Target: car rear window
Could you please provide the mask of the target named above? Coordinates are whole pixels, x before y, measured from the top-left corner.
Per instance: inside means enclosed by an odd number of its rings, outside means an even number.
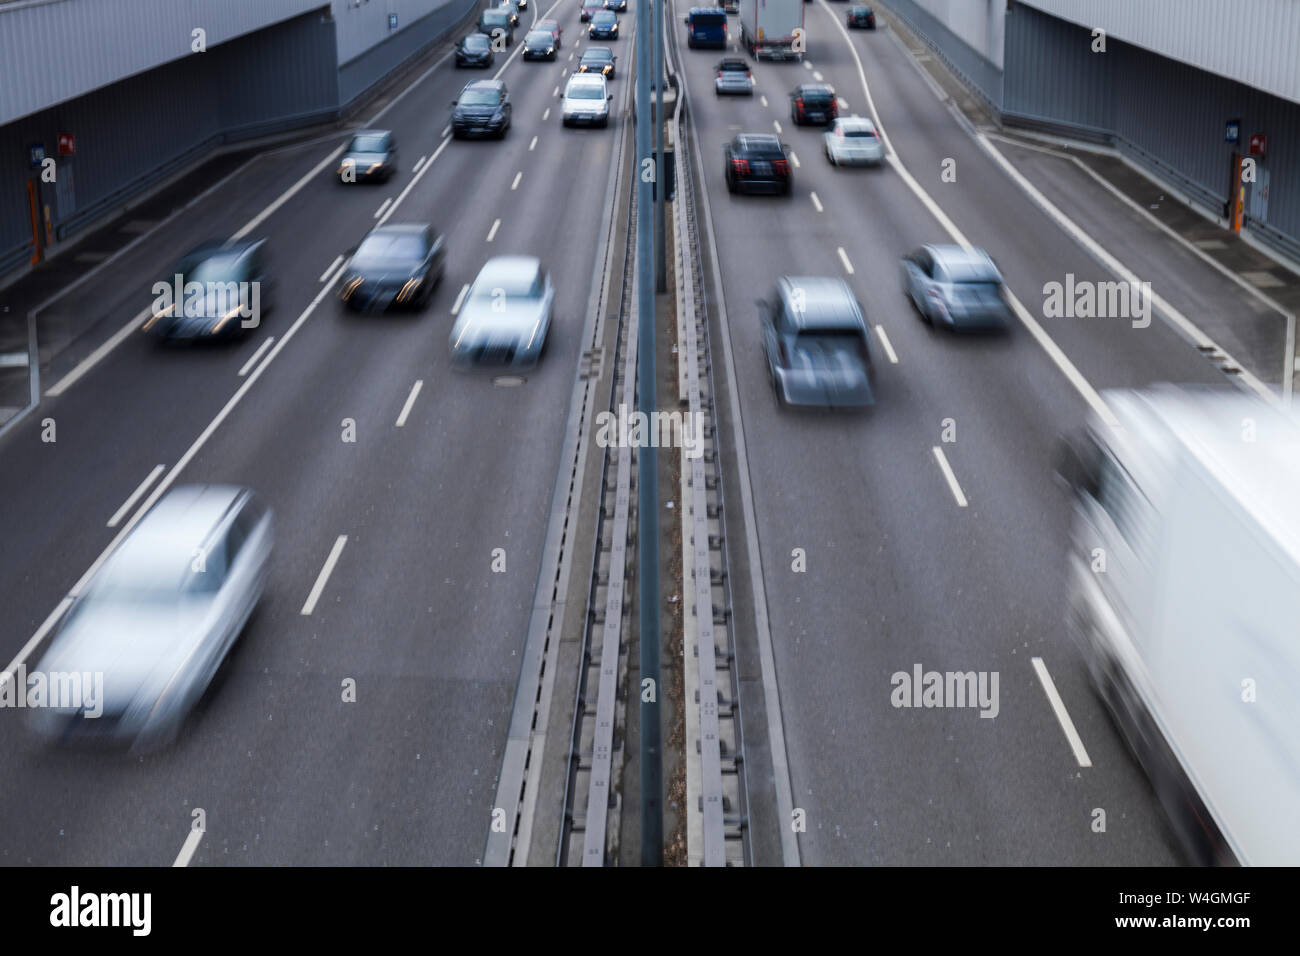
[[[1000,284],[992,281],[979,281],[977,282],[961,282],[953,284],[952,288],[955,295],[964,301],[988,303],[994,301],[1000,300]]]
[[[876,139],[876,134],[874,130],[858,128],[851,128],[844,130],[844,135],[851,138]]]
[[[864,348],[862,337],[859,332],[849,329],[811,329],[801,331],[795,336],[794,349],[814,361],[832,361],[844,355],[860,356]]]
[[[823,90],[804,90],[801,95],[805,103],[813,105],[825,105],[830,103],[832,98],[831,94]]]
[[[742,61],[723,61],[720,65],[720,69],[726,71],[732,71],[748,73],[750,68]]]

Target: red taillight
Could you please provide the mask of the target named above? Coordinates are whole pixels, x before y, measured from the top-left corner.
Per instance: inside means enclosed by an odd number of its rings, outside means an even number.
[[[804,109],[804,102],[801,96],[796,98],[795,103],[797,108],[802,112]]]
[[[748,175],[750,171],[748,161],[743,159],[733,158],[732,163],[733,174]]]
[[[783,159],[773,161],[773,167],[776,173],[780,174],[782,176],[787,176],[789,173],[789,165],[788,160]]]
[[[717,78],[722,78],[723,74],[723,71],[719,70],[718,72],[717,70]]]

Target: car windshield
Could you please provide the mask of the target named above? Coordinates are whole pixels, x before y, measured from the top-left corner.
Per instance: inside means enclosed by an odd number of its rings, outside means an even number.
[[[470,90],[463,92],[458,105],[463,106],[489,106],[499,104],[500,96],[495,90]]]
[[[549,46],[552,41],[552,35],[546,31],[535,30],[527,34],[525,38],[525,43],[531,45]]]
[[[509,11],[503,10],[484,11],[481,17],[481,23],[491,26],[503,26],[508,25],[510,15]]]
[[[385,151],[384,137],[372,134],[358,135],[353,137],[349,146],[349,152],[368,153],[379,153]]]
[[[566,95],[572,99],[603,99],[604,94],[600,86],[593,84],[575,84],[570,86]]]
[[[600,48],[584,51],[581,62],[591,62],[595,61],[602,62],[608,62],[612,61],[612,53],[604,48]]]
[[[489,39],[483,34],[472,34],[465,38],[462,45],[466,49],[475,52],[486,50],[489,46]]]
[[[541,294],[541,281],[535,274],[522,273],[515,275],[503,275],[489,276],[476,283],[470,297],[477,300],[496,298],[502,296],[520,298],[538,298]]]
[[[720,65],[720,69],[724,71],[732,71],[748,73],[750,68],[743,62],[733,61],[725,61]]]
[[[195,264],[184,277],[187,282],[193,281],[201,283],[230,281],[238,278],[238,263],[239,257],[237,253],[211,256]]]
[[[380,235],[367,237],[358,248],[353,261],[354,265],[360,266],[415,262],[421,259],[424,253],[424,244],[420,237],[413,235]]]
[[[611,12],[602,10],[594,15],[593,20],[594,25],[608,26],[618,21],[616,15]]]

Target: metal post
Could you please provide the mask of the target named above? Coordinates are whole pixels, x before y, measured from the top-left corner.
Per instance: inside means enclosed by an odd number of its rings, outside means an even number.
[[[666,0],[653,0],[653,73],[656,92],[656,120],[654,132],[655,150],[656,195],[655,212],[656,292],[660,294],[666,293],[666,251],[665,208],[667,181],[664,166],[664,133],[663,94],[664,77],[663,56],[663,7]]]
[[[658,555],[659,527],[657,481],[657,455],[647,441],[638,450],[638,543],[640,678],[637,689],[640,697],[641,862],[643,866],[662,866],[663,841],[661,729],[659,700],[661,696]],[[637,176],[637,267],[638,299],[637,408],[650,420],[656,406],[654,254],[651,180],[645,174],[647,159],[652,159],[650,130],[651,22],[649,0],[636,0],[638,13],[637,34],[636,114]]]

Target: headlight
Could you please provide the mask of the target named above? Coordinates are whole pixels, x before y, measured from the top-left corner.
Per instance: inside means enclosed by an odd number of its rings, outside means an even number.
[[[209,334],[216,334],[226,323],[231,318],[239,314],[242,304],[233,307],[225,313],[221,319],[214,323],[209,330]]]
[[[374,162],[369,166],[368,170],[368,174],[374,172],[378,169],[382,167],[383,164],[380,162]]]
[[[340,294],[342,299],[346,301],[350,296],[359,286],[363,280],[363,276],[356,276],[350,278],[343,287]]]

